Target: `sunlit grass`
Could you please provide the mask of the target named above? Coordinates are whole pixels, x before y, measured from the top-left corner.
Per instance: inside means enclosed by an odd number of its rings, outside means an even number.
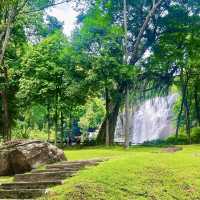
[[[4,183],[8,183],[13,181],[13,177],[9,176],[0,176],[0,184]]]
[[[120,147],[105,148],[103,147],[83,149],[65,150],[66,155],[68,156],[69,160],[110,157],[110,160],[103,163],[96,167],[92,167],[79,172],[78,175],[65,181],[64,185],[53,188],[50,193],[47,199],[88,200],[147,200],[172,200],[176,199],[181,200],[196,200],[200,199],[200,145],[192,145],[190,146],[183,146],[183,150],[175,153],[163,153],[160,148],[154,147],[135,147],[125,150]]]

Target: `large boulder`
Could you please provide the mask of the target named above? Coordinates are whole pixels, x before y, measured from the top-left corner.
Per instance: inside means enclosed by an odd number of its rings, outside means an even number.
[[[66,160],[66,158],[63,151],[55,146],[46,142],[39,141],[34,140],[30,141],[18,140],[20,141],[14,141],[8,142],[4,144],[0,148],[0,176],[12,175],[14,174],[27,172],[33,169],[42,164],[48,164]]]

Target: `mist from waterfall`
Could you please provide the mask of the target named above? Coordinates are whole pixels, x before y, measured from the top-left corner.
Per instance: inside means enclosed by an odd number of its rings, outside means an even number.
[[[172,134],[174,131],[173,122],[172,124],[173,117],[173,113],[172,109],[175,102],[176,102],[177,96],[175,93],[166,97],[156,97],[152,99],[146,101],[136,108],[130,106],[129,126],[130,140],[132,144],[140,144],[145,142],[164,138]],[[115,142],[124,143],[124,131],[125,117],[124,113],[120,113],[118,117],[115,133]]]

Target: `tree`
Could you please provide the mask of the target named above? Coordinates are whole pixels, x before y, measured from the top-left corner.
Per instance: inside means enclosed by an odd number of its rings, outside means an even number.
[[[198,95],[197,88],[195,83],[197,80],[199,57],[196,52],[200,51],[199,50],[199,42],[198,38],[199,30],[199,21],[200,19],[197,13],[188,13],[189,8],[182,5],[177,5],[171,9],[171,13],[165,20],[169,23],[166,23],[166,30],[170,30],[160,37],[153,49],[154,54],[150,58],[150,68],[151,72],[147,72],[152,74],[151,78],[160,76],[163,79],[158,82],[165,84],[169,89],[169,86],[174,84],[178,87],[180,91],[181,99],[180,107],[177,116],[176,138],[178,136],[179,129],[183,118],[184,120],[189,141],[191,144],[191,134],[190,134],[192,114],[191,112],[193,101],[195,105],[197,111],[198,109],[198,102],[197,104]],[[190,100],[193,98],[193,91],[195,95],[194,101]],[[195,92],[191,88],[191,84],[195,88]],[[198,115],[196,113],[196,118]]]
[[[1,13],[0,17],[1,25],[0,46],[0,64],[1,76],[3,77],[4,81],[4,85],[0,93],[0,94],[2,98],[2,112],[3,110],[2,117],[3,125],[2,132],[3,130],[3,135],[6,139],[10,139],[10,123],[8,107],[9,107],[8,102],[8,83],[7,85],[8,79],[8,71],[7,67],[4,63],[4,58],[6,51],[7,46],[10,38],[11,31],[11,27],[18,13],[25,5],[20,2],[16,1],[5,1],[7,2],[2,2],[0,9]]]
[[[84,51],[101,56],[101,51],[106,49],[105,44],[115,40],[115,45],[120,53],[111,50],[109,56],[115,57],[118,62],[118,66],[123,66],[123,38],[124,34],[123,29],[123,13],[121,12],[123,9],[123,2],[119,2],[110,1],[105,3],[97,1],[95,3],[91,2],[90,8],[86,15],[82,15],[81,20],[82,25],[79,33],[76,32],[76,36],[79,35],[76,45]],[[147,49],[150,48],[157,38],[158,25],[160,20],[165,17],[161,15],[161,10],[168,9],[169,2],[163,1],[158,1],[154,4],[150,1],[139,1],[135,2],[129,2],[128,7],[131,12],[127,12],[127,22],[128,42],[127,47],[130,66],[122,67],[122,69],[127,68],[126,72],[130,71],[128,67],[135,65],[139,59],[141,59]],[[115,92],[111,92],[113,96],[110,101],[109,112],[109,123],[110,143],[114,142],[113,141],[115,128],[118,112],[126,92],[127,84],[129,77],[127,73],[127,81],[125,75],[123,80],[118,76],[119,79],[114,81],[118,84],[115,88]],[[106,126],[107,119],[105,119],[99,134],[99,140],[105,142],[107,129]],[[136,68],[132,71],[139,71]],[[121,55],[119,60],[119,54]],[[134,78],[130,79],[134,81]],[[139,2],[139,9],[138,5]]]
[[[125,91],[126,91],[125,104],[125,140],[124,144],[125,148],[128,148],[129,144],[129,112],[128,108],[129,106],[129,102],[128,98],[129,98],[128,86],[127,84]],[[125,33],[124,38],[124,64],[128,64],[128,38],[127,21],[127,4],[126,0],[124,0],[124,7],[123,11],[124,15],[124,35]]]
[[[58,4],[56,2],[47,0],[41,1],[13,0],[6,1],[2,1],[0,7],[0,64],[0,68],[1,76],[3,81],[1,85],[2,85],[0,93],[2,106],[2,122],[3,127],[2,128],[3,134],[7,140],[11,138],[11,123],[12,119],[11,117],[11,113],[9,113],[9,105],[11,104],[9,98],[9,85],[10,79],[9,81],[10,66],[5,61],[9,60],[7,54],[9,46],[14,42],[19,44],[21,42],[17,42],[21,40],[20,36],[16,39],[16,29],[20,26],[22,31],[21,32],[23,37],[22,38],[26,37],[27,39],[31,39],[30,35],[29,35],[34,26],[38,21],[35,24],[35,20],[30,21],[34,17],[29,13],[35,13],[35,16],[40,16],[40,21],[42,18],[42,14],[45,8],[53,5]],[[58,2],[59,4],[64,2]],[[14,41],[13,38],[17,40]],[[14,49],[11,50],[14,51]]]
[[[72,115],[77,106],[85,102],[89,92],[89,88],[85,86],[87,81],[86,77],[87,73],[81,66],[83,65],[87,66],[87,57],[77,53],[70,44],[64,34],[60,31],[56,31],[44,39],[36,45],[30,47],[30,49],[25,56],[22,64],[23,66],[22,75],[20,79],[19,90],[17,95],[21,103],[21,107],[25,108],[31,106],[36,103],[46,107],[48,116],[50,118],[50,113],[54,113],[54,117],[55,139],[56,137],[55,143],[57,143],[58,132],[60,129],[61,138],[61,142],[63,142],[64,133],[63,130],[64,122],[68,117],[72,124]]]

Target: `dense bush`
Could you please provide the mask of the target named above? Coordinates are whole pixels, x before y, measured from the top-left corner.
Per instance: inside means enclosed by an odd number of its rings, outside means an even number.
[[[198,143],[196,144],[200,143],[200,127],[196,127],[192,129],[191,137],[192,139],[192,143]]]
[[[152,141],[145,142],[144,145],[156,145],[158,146],[174,144],[181,145],[189,144],[188,136],[187,136],[185,132],[181,131],[180,134],[179,133],[177,140],[175,135],[170,136],[167,138],[162,140],[160,139]],[[191,140],[192,144],[200,144],[200,127],[194,127],[196,128],[192,128],[191,135]]]
[[[38,140],[37,139],[45,141],[48,139],[48,135],[47,132],[38,130],[36,129],[29,129],[25,130],[21,129],[13,129],[12,135],[12,139],[34,139]],[[51,133],[51,139],[55,139],[53,138],[54,134],[52,133]]]
[[[181,135],[180,133],[178,137],[177,140],[175,135],[169,137],[164,141],[168,144],[178,144],[179,145],[188,144],[188,138],[186,134],[181,133]]]
[[[29,136],[29,131],[26,131],[22,129],[13,129],[12,134],[12,139],[29,139],[30,135]]]

